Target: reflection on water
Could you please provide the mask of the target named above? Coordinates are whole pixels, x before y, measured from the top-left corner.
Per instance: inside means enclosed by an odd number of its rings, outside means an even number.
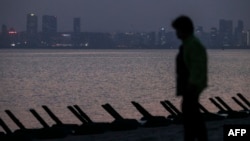
[[[78,104],[94,121],[113,121],[112,117],[105,112],[101,105],[109,102],[123,117],[139,119],[141,116],[132,105],[130,101],[136,101],[140,103],[154,115],[163,115],[167,116],[168,114],[160,104],[161,100],[167,99],[171,101],[178,107],[181,99],[175,96],[175,56],[178,50],[124,50],[120,51],[112,50],[105,51],[97,50],[0,50],[0,109],[1,117],[13,128],[17,128],[4,113],[5,108],[13,111],[27,127],[36,127],[40,125],[28,110],[32,108],[36,109],[46,120],[50,124],[54,124],[41,107],[41,105],[46,105],[52,109],[58,117],[66,123],[80,123],[66,107],[68,105]],[[217,109],[212,105],[208,99],[209,97],[220,96],[230,105],[235,109],[241,109],[230,98],[239,92],[249,99],[250,83],[250,61],[249,50],[209,50],[209,86],[203,94],[201,98],[201,103],[211,111],[215,112]]]

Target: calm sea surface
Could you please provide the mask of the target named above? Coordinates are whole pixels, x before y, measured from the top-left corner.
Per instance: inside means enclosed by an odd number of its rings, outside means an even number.
[[[80,124],[80,122],[66,107],[70,105],[78,104],[94,121],[112,121],[113,119],[101,106],[102,104],[109,103],[125,118],[133,118],[140,119],[141,115],[137,111],[130,102],[134,100],[138,102],[154,115],[161,115],[166,116],[170,114],[161,106],[160,101],[167,99],[171,101],[179,108],[181,98],[175,96],[175,57],[178,50],[76,50],[0,50],[0,117],[13,129],[17,128],[4,111],[9,108],[27,127],[42,127],[28,110],[33,107],[50,125],[55,124],[44,111],[40,105],[46,105],[65,123],[75,123]],[[231,106],[236,110],[241,108],[230,98],[238,93],[241,93],[250,100],[250,50],[208,50],[209,60],[209,86],[202,95],[201,102],[206,108],[212,112],[218,112],[217,108],[208,100],[209,97],[220,96]]]

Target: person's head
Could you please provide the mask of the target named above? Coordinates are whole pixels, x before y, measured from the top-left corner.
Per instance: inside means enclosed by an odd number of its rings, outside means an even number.
[[[176,31],[177,37],[182,40],[183,40],[190,36],[191,35],[193,35],[194,31],[193,23],[191,19],[189,17],[185,16],[181,16],[177,18],[172,22],[172,26]]]

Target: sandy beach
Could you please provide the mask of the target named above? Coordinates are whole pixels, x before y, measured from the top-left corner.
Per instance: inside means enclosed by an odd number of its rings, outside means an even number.
[[[61,139],[45,140],[48,141],[183,141],[183,130],[182,125],[175,124],[171,124],[171,125],[165,127],[145,128],[139,128],[134,130],[122,131],[115,131],[111,132],[111,131],[103,133],[103,134],[88,135],[74,136],[68,136],[65,138]],[[206,122],[207,126],[208,132],[209,141],[223,141],[223,126],[226,125],[234,124],[245,125],[250,125],[250,117],[246,118],[234,119],[228,119],[217,121],[210,121]],[[39,141],[41,140],[37,140],[35,141]]]

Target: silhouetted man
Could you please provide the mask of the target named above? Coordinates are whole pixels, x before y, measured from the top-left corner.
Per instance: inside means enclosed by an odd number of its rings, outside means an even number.
[[[176,32],[177,37],[182,41],[176,60],[177,86],[177,90],[176,92],[177,96],[182,96],[182,106],[181,104],[183,114],[184,136],[184,141],[195,141],[196,139],[199,141],[207,141],[207,133],[205,123],[203,119],[198,105],[199,101],[199,97],[202,92],[207,86],[207,56],[206,51],[204,47],[200,42],[194,35],[194,29],[193,24],[190,18],[186,16],[181,16],[173,21],[172,25]]]

